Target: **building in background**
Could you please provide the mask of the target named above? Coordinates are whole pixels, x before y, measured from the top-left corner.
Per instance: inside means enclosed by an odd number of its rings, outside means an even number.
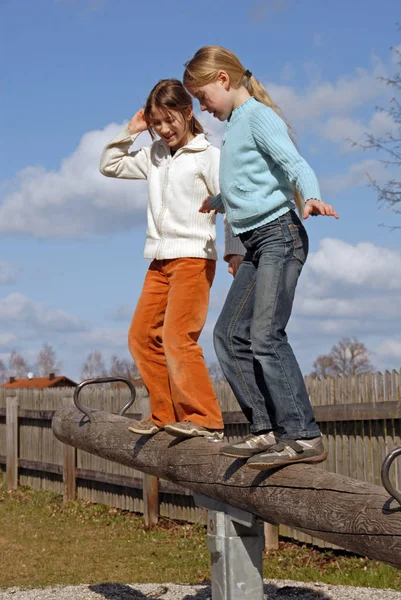
[[[49,373],[49,377],[30,377],[28,373],[28,378],[21,379],[17,379],[14,377],[10,377],[8,381],[0,386],[1,387],[11,389],[21,389],[25,388],[36,389],[54,388],[63,387],[76,387],[78,384],[65,376],[57,376],[53,373]]]

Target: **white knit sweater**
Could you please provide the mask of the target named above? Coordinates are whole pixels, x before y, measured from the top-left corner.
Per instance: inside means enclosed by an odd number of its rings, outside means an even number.
[[[131,135],[127,126],[105,148],[101,156],[100,171],[105,176],[129,179],[147,179],[149,199],[147,210],[147,228],[144,254],[145,258],[158,259],[168,259],[186,257],[217,259],[216,240],[215,213],[201,214],[198,210],[206,196],[216,196],[219,192],[219,150],[208,142],[204,134],[199,134],[191,141],[172,156],[169,147],[161,140],[156,141],[150,146],[129,153],[130,147],[139,134]],[[225,257],[232,254],[245,254],[244,248],[238,237],[233,237],[227,224],[225,222]]]

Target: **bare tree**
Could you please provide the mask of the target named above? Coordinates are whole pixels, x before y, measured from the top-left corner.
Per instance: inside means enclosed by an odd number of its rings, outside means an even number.
[[[44,343],[40,352],[37,359],[37,365],[39,376],[43,377],[47,377],[51,373],[58,373],[61,369],[61,363],[56,361],[56,353],[54,349],[50,344]]]
[[[374,370],[374,366],[371,363],[369,357],[370,353],[365,344],[359,341],[356,337],[352,338],[343,337],[337,344],[333,346],[329,354],[325,355],[320,355],[313,364],[315,371],[311,372],[311,376],[315,376],[324,377],[330,375],[352,375]]]
[[[208,365],[208,369],[210,377],[212,381],[224,381],[225,377],[221,368],[220,364],[217,362],[213,362]]]
[[[374,368],[369,359],[369,352],[366,346],[355,337],[353,338],[342,338],[331,350],[330,356],[332,357],[334,365],[334,369],[336,373],[344,375],[352,375],[369,371],[372,371]]]
[[[0,384],[4,383],[7,380],[8,376],[8,370],[3,360],[0,359]]]
[[[314,370],[309,374],[313,377],[326,377],[335,373],[334,364],[333,358],[329,355],[321,355],[314,361],[313,366]]]
[[[106,376],[107,374],[102,354],[99,350],[88,354],[86,361],[82,368],[81,375],[81,379],[86,379]]]
[[[14,376],[17,379],[25,378],[29,370],[29,367],[24,357],[20,354],[15,351],[12,351],[9,358],[9,366],[8,370],[10,376]]]
[[[133,360],[121,359],[116,355],[111,356],[111,364],[109,374],[110,376],[119,377],[124,377],[131,380],[138,379],[140,375],[139,370],[137,366]]]
[[[396,175],[388,180],[385,184],[381,185],[375,180],[369,176],[370,184],[377,192],[379,205],[390,207],[396,214],[401,214],[401,179],[399,176],[401,168],[401,70],[399,70],[391,77],[380,77],[382,82],[393,89],[395,94],[390,103],[388,108],[377,107],[378,111],[389,116],[394,125],[391,131],[382,136],[378,137],[372,134],[366,134],[365,142],[361,144],[356,142],[351,141],[351,145],[360,147],[365,150],[378,152],[382,156],[381,161],[386,167],[393,168]],[[396,69],[401,67],[401,46],[391,48],[395,58]],[[401,32],[401,24],[397,24],[397,29]],[[400,228],[401,226],[393,226],[392,229]]]

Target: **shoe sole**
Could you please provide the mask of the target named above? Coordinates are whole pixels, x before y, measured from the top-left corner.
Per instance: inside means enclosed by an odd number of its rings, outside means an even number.
[[[204,431],[200,431],[196,429],[186,430],[185,431],[171,426],[166,426],[165,429],[166,432],[176,437],[183,437],[187,438],[198,437],[207,437],[212,439],[221,440],[223,439],[224,435],[223,433],[212,432]]]
[[[258,448],[254,450],[248,449],[250,450],[242,450],[244,451],[229,448],[225,449],[223,447],[220,451],[220,454],[236,458],[250,458],[258,454],[266,452],[268,448],[276,444],[278,442],[273,442],[270,446],[266,446],[266,447],[262,449]]]
[[[328,453],[324,452],[325,453],[314,457],[309,457],[301,459],[287,458],[289,459],[279,459],[274,462],[266,462],[258,461],[260,462],[247,463],[247,467],[257,470],[261,470],[283,466],[293,464],[304,463],[311,464],[323,462],[327,459]]]
[[[149,430],[147,430],[137,429],[133,426],[129,426],[128,429],[130,431],[140,435],[154,435],[163,429],[160,428],[160,429],[153,430],[155,429]]]
[[[266,450],[260,450],[250,453],[242,453],[234,451],[236,450],[229,451],[231,450],[225,450],[221,449],[219,453],[220,454],[226,456],[237,458],[250,458],[265,451]]]

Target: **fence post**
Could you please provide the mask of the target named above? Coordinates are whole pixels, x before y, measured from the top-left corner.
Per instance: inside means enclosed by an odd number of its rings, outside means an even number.
[[[159,513],[159,479],[155,476],[144,473],[143,476],[142,488],[144,508],[144,519],[146,527],[152,527],[158,523]],[[149,398],[150,397],[146,396],[141,399],[141,410],[143,419],[148,418],[150,409]]]
[[[14,391],[14,394],[6,397],[6,470],[7,490],[10,491],[17,489],[18,485],[18,399]]]
[[[63,444],[63,482],[64,486],[63,493],[63,502],[66,503],[76,499],[76,460],[77,452],[76,448],[69,445]],[[65,397],[61,400],[64,406],[73,404],[73,399],[70,397]]]
[[[265,551],[272,550],[279,550],[279,525],[273,524],[274,523],[264,522],[265,546]]]
[[[159,481],[157,477],[144,473],[143,476],[143,491],[144,513],[145,526],[150,527],[158,523],[159,505]]]

